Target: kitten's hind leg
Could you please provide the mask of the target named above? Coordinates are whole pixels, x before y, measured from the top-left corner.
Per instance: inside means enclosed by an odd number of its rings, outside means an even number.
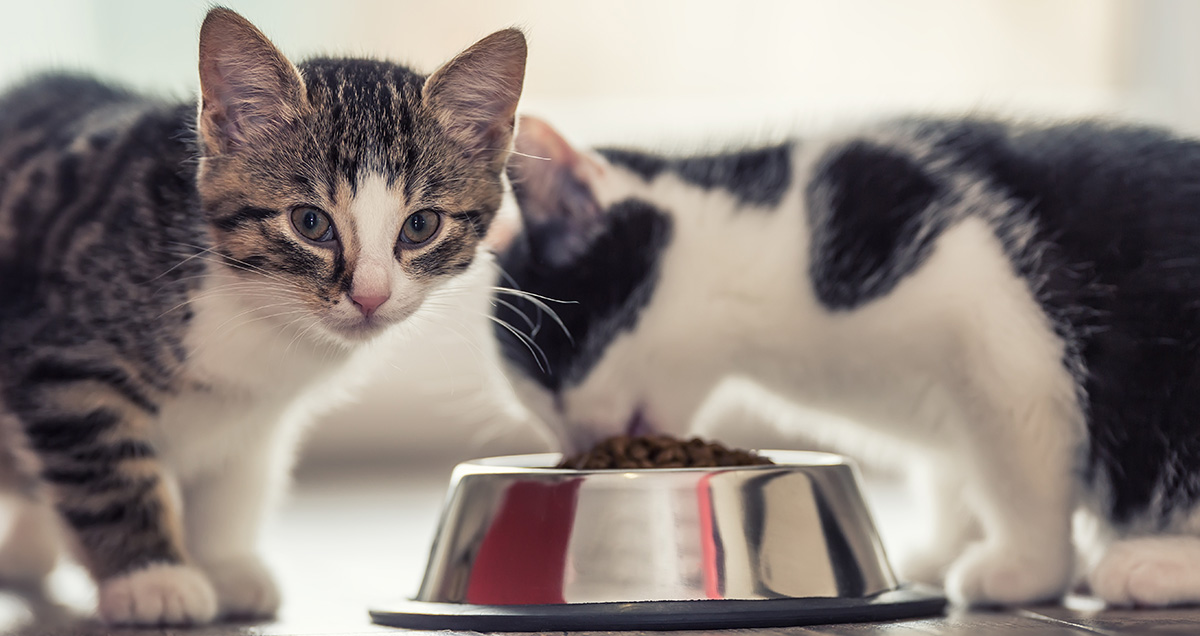
[[[206,623],[216,614],[215,592],[202,572],[187,563],[173,479],[163,468],[147,435],[155,408],[150,404],[133,404],[127,395],[134,390],[125,385],[125,393],[79,379],[80,374],[30,372],[24,387],[21,410],[17,410],[28,446],[40,462],[40,477],[69,534],[68,539],[99,585],[99,615],[110,624],[154,625]]]
[[[1087,577],[1092,593],[1110,605],[1119,606],[1144,606],[1159,607],[1171,605],[1200,603],[1200,537],[1187,535],[1169,535],[1126,538],[1118,540],[1109,545],[1100,560]]]

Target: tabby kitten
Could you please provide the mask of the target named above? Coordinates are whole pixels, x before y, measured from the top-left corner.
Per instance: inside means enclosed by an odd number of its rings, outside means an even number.
[[[0,413],[6,435],[4,450],[25,468],[27,489],[53,504],[81,560],[99,584],[99,615],[109,623],[154,624],[202,623],[219,616],[269,616],[280,603],[275,585],[254,551],[264,505],[285,479],[299,424],[334,397],[338,372],[356,350],[417,311],[426,297],[468,268],[502,198],[502,177],[523,80],[526,46],[521,32],[505,29],[482,40],[428,77],[392,63],[363,59],[312,59],[294,66],[254,26],[231,10],[213,9],[200,30],[200,105],[157,101],[87,77],[56,75],[37,78],[0,96]],[[0,576],[36,578],[50,561],[43,545],[8,547]],[[47,516],[31,502],[16,525],[28,530]]]
[[[656,431],[683,434],[707,410],[715,390],[733,381],[830,417],[811,420],[809,431],[855,454],[869,448],[911,468],[930,502],[926,543],[901,560],[903,575],[944,584],[960,604],[1019,604],[1060,597],[1074,582],[1077,546],[1086,557],[1078,566],[1096,595],[1113,604],[1163,605],[1200,602],[1200,181],[1200,143],[1154,129],[1087,123],[1032,127],[978,119],[897,121],[839,137],[785,143],[725,155],[673,158],[632,151],[577,152],[543,122],[521,120],[517,150],[549,161],[514,155],[509,168],[525,227],[499,261],[508,283],[535,296],[497,302],[496,316],[516,328],[496,330],[511,375],[525,402],[575,451],[609,435]],[[1078,512],[1083,531],[1073,536],[1072,517]]]

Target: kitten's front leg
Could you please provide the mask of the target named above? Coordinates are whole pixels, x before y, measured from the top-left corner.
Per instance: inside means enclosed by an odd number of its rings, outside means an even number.
[[[919,506],[920,518],[925,520],[920,536],[899,555],[897,570],[904,580],[942,586],[949,567],[963,552],[967,545],[981,537],[981,529],[974,513],[967,504],[960,471],[950,459],[940,456],[920,456],[920,463],[908,469],[908,485]]]
[[[99,584],[99,615],[107,623],[145,625],[209,623],[216,615],[216,595],[204,574],[187,562],[173,482],[158,460],[155,449],[144,436],[150,415],[114,396],[57,392],[56,399],[20,415],[28,443],[41,462],[41,476],[66,527],[71,530],[78,556]]]
[[[955,602],[976,605],[1014,605],[1061,598],[1072,582],[1075,555],[1071,537],[1071,516],[1076,503],[1075,454],[1081,437],[1077,407],[1049,397],[1041,400],[1014,399],[989,412],[981,410],[965,430],[963,456],[964,481],[983,528],[984,539],[968,548],[952,565],[947,575],[947,592]]]
[[[246,453],[234,461],[221,466],[220,470],[203,475],[185,485],[184,494],[189,547],[195,560],[208,575],[216,590],[220,616],[227,618],[265,618],[274,616],[280,604],[280,595],[273,577],[258,555],[257,548],[260,530],[268,502],[282,484],[284,471],[277,469],[266,453]]]

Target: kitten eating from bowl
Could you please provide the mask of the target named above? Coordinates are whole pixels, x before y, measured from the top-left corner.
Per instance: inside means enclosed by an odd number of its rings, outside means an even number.
[[[1095,595],[1112,605],[1161,606],[1200,602],[1200,449],[1194,442],[1200,407],[1200,230],[1200,142],[1154,128],[1098,122],[1035,125],[971,118],[911,119],[880,123],[855,132],[699,156],[672,157],[624,149],[576,150],[542,120],[524,118],[509,170],[524,226],[499,257],[505,283],[525,294],[495,305],[495,318],[515,328],[494,329],[509,377],[523,401],[570,452],[630,431],[684,435],[715,389],[735,380],[755,387],[775,400],[832,416],[808,431],[852,456],[868,448],[908,468],[926,503],[926,542],[900,554],[900,573],[910,579],[940,584],[961,605],[1014,605],[1060,599],[1082,577]],[[1097,532],[1073,534],[1075,516],[1090,522]]]
[[[657,468],[661,469],[674,468],[723,467],[772,464],[771,460],[752,451],[736,449],[732,450],[717,442],[706,442],[698,438],[683,440],[664,435],[645,435],[641,436],[615,436],[597,443],[592,449],[561,460],[557,467],[580,470]]]

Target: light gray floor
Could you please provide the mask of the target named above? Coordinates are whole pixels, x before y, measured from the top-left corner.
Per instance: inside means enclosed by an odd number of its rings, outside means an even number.
[[[389,470],[329,471],[301,476],[294,493],[267,532],[266,558],[279,575],[285,601],[278,621],[256,625],[225,625],[189,630],[109,630],[86,618],[86,611],[94,600],[94,591],[79,568],[64,564],[51,580],[55,600],[0,592],[0,633],[8,635],[87,636],[135,634],[186,634],[190,636],[230,636],[242,634],[338,635],[392,633],[399,631],[371,625],[365,609],[373,601],[404,596],[416,590],[451,466],[425,470]],[[797,636],[851,634],[876,635],[1028,633],[1041,635],[1200,634],[1200,610],[1099,612],[1087,599],[1073,599],[1068,607],[1040,607],[998,613],[955,613],[948,617],[891,623],[768,630],[741,630],[731,633]],[[886,538],[895,540],[916,530],[899,493],[883,484],[871,484],[867,490]],[[697,632],[673,632],[682,636],[697,636]]]

